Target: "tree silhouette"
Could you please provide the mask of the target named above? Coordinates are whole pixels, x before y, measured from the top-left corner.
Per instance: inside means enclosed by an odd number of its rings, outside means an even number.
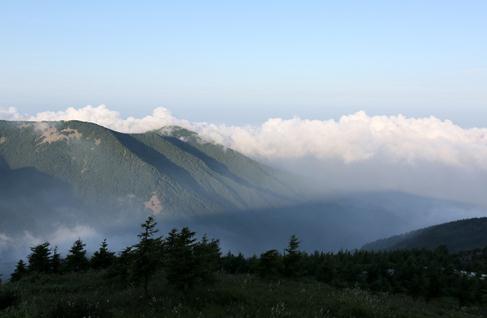
[[[66,267],[68,271],[72,271],[77,272],[86,270],[89,266],[89,262],[86,256],[85,244],[79,239],[75,241],[66,257]]]
[[[266,278],[274,279],[278,277],[281,271],[282,264],[280,255],[277,250],[273,249],[261,254],[259,264],[259,272],[258,272],[261,277]]]
[[[295,278],[301,276],[302,272],[301,266],[302,256],[299,250],[300,243],[296,235],[292,235],[289,242],[287,249],[285,250],[285,254],[283,258],[283,270],[284,276],[291,278]]]
[[[149,216],[141,226],[143,230],[138,236],[139,240],[138,244],[134,246],[134,252],[133,250],[134,260],[133,275],[136,281],[142,281],[145,295],[146,297],[148,294],[148,287],[151,276],[158,270],[160,263],[160,238],[154,238],[154,235],[159,231],[155,228],[157,224],[152,216]]]
[[[51,266],[50,262],[51,252],[49,248],[50,244],[47,242],[43,243],[31,248],[32,253],[28,257],[29,266],[28,267],[29,271],[37,272],[42,273],[46,273],[50,272]]]
[[[108,248],[107,240],[105,238],[100,245],[100,247],[93,255],[90,261],[92,269],[105,269],[111,266],[115,260],[115,253],[110,251]]]
[[[197,278],[197,264],[194,252],[195,239],[194,236],[196,234],[185,227],[179,233],[174,228],[169,234],[164,243],[165,256],[165,268],[167,275],[167,279],[169,283],[181,289],[186,290],[193,286]]]
[[[25,264],[23,260],[19,260],[14,271],[11,275],[11,281],[14,282],[19,280],[27,274],[27,269]]]
[[[194,246],[194,255],[196,259],[197,265],[197,275],[198,279],[206,283],[212,283],[215,279],[214,273],[219,269],[220,263],[220,258],[221,254],[218,240],[209,240],[205,234],[201,241],[196,243]]]
[[[54,273],[58,273],[61,271],[61,267],[62,263],[60,255],[57,251],[57,246],[56,246],[53,251],[50,261],[50,263],[51,271]]]

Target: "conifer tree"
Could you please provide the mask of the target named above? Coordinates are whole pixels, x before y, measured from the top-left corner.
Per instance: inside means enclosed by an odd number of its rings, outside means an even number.
[[[280,255],[277,250],[273,249],[261,254],[259,261],[259,275],[264,278],[268,278],[273,279],[278,277],[281,271],[282,264]]]
[[[209,240],[205,234],[201,241],[196,243],[194,247],[194,254],[196,259],[197,265],[197,273],[198,279],[206,283],[214,282],[215,278],[215,272],[219,269],[220,263],[220,258],[221,254],[218,240]]]
[[[301,269],[302,255],[299,249],[300,243],[296,235],[292,235],[290,239],[289,244],[286,250],[285,249],[285,254],[283,258],[283,272],[286,277],[295,278],[301,276]]]
[[[57,246],[56,246],[53,251],[50,261],[51,272],[55,273],[59,273],[61,270],[61,257],[57,250]]]
[[[138,236],[139,240],[138,244],[134,246],[134,260],[133,275],[136,281],[142,281],[145,295],[148,296],[148,287],[151,276],[159,269],[160,261],[160,238],[155,238],[154,236],[158,231],[156,228],[157,223],[153,217],[150,215],[142,225],[141,223],[142,231]]]
[[[94,269],[105,269],[111,266],[113,263],[115,259],[115,253],[110,251],[108,248],[107,240],[105,239],[104,239],[101,244],[99,249],[94,253],[91,259],[91,267]]]
[[[27,269],[25,264],[23,260],[19,260],[14,271],[11,275],[11,281],[14,282],[19,280],[27,274]]]
[[[71,248],[68,255],[66,257],[66,267],[68,271],[72,271],[77,272],[86,270],[89,266],[89,262],[86,256],[85,244],[79,239],[74,242]]]
[[[51,266],[50,262],[51,252],[49,248],[50,244],[46,242],[31,248],[32,253],[28,257],[29,266],[28,267],[29,271],[42,273],[46,273],[50,272]]]
[[[193,286],[198,276],[197,271],[197,262],[194,253],[195,238],[194,237],[195,233],[185,227],[178,233],[174,228],[169,234],[164,243],[165,257],[165,268],[167,275],[167,279],[169,283],[181,289],[186,290]]]
[[[123,285],[127,285],[129,283],[130,279],[134,255],[132,246],[128,246],[122,251],[119,256],[115,256],[113,266],[111,266],[109,271],[109,275],[112,276],[118,277]]]

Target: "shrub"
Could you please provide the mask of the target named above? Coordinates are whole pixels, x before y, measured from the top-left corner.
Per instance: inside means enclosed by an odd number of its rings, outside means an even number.
[[[9,289],[1,289],[0,292],[0,310],[15,306],[18,302],[18,298],[17,294],[13,291]]]

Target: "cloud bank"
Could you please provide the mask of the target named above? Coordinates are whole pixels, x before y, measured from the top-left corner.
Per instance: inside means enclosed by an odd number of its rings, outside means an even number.
[[[174,117],[166,108],[156,108],[150,115],[138,118],[132,117],[123,118],[118,112],[111,110],[103,104],[97,107],[89,106],[78,108],[69,108],[63,111],[54,112],[48,111],[31,115],[21,114],[14,108],[0,109],[0,119],[39,121],[78,120],[92,122],[122,132],[139,133],[171,125],[177,125],[198,132],[204,139],[221,144],[258,159],[279,160],[306,158],[314,158],[318,160],[337,160],[347,164],[360,162],[375,161],[396,164],[416,165],[424,162],[449,166],[487,170],[487,128],[475,128],[465,129],[448,120],[441,120],[435,117],[419,118],[410,118],[402,115],[392,116],[369,116],[364,111],[344,116],[337,120],[312,120],[295,117],[290,119],[272,118],[259,125],[251,126],[236,126],[198,122],[192,122]]]

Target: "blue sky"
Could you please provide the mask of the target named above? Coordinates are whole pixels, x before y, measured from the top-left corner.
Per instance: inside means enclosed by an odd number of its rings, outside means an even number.
[[[176,116],[192,120],[231,123],[256,123],[271,117],[289,117],[295,115],[307,118],[325,119],[363,110],[372,115],[401,113],[412,116],[435,116],[468,126],[487,126],[487,1],[481,1],[151,1],[5,1],[0,2],[0,107],[12,106],[25,113],[64,109],[69,106],[77,106],[105,104],[125,115],[141,116],[160,106],[168,107]]]

